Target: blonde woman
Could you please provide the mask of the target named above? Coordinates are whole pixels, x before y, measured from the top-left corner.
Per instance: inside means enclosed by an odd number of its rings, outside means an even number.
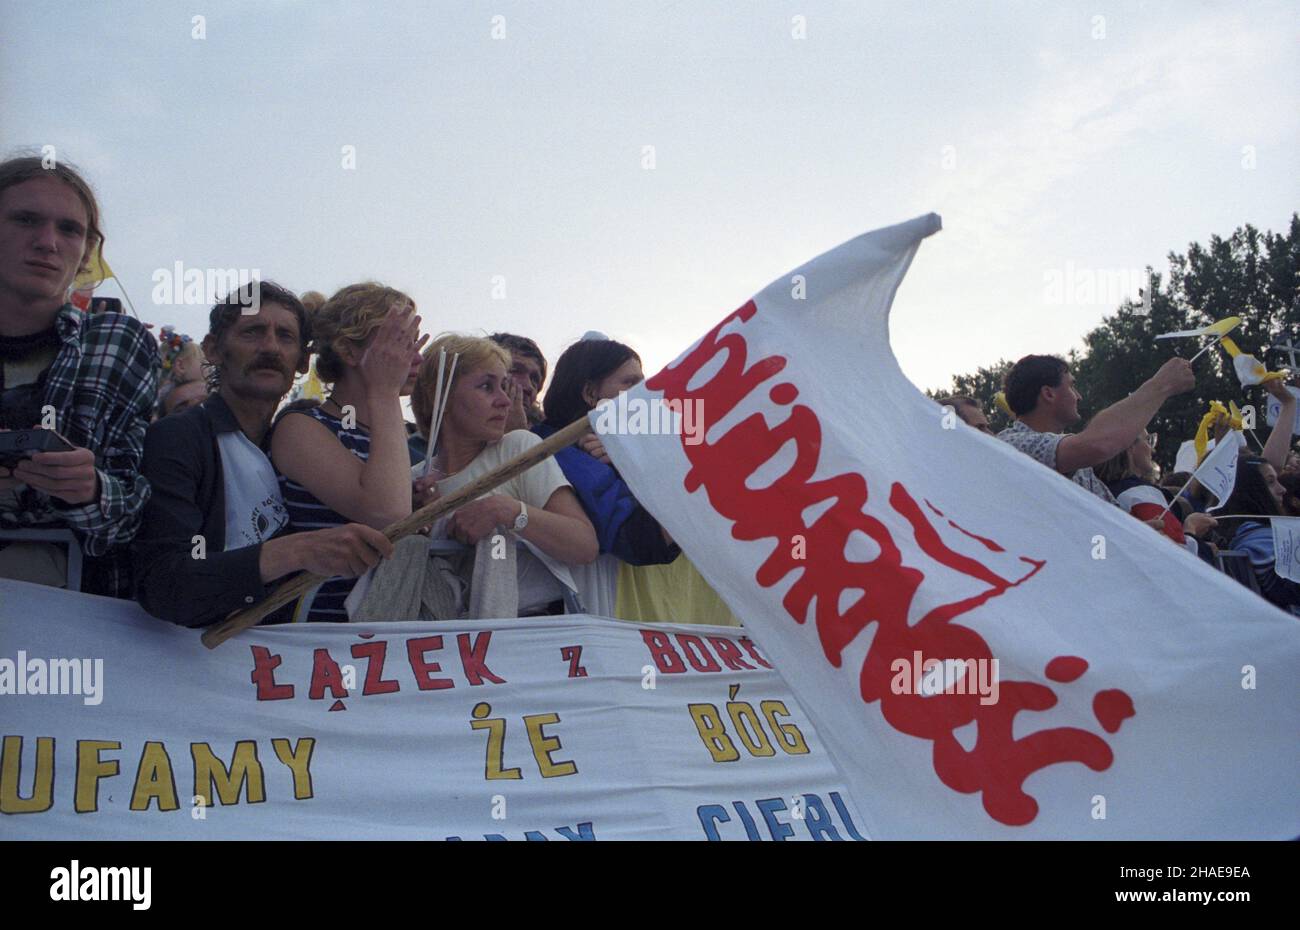
[[[516,388],[509,374],[511,354],[488,339],[451,334],[440,337],[427,349],[411,400],[418,427],[427,437],[437,387],[439,350],[445,350],[448,360],[458,355],[440,430],[436,440],[433,475],[438,495],[447,495],[541,442],[540,438],[525,430],[505,431]],[[445,524],[444,534],[470,546],[503,530],[511,531],[528,545],[518,556],[518,614],[522,616],[560,612],[565,592],[563,565],[585,565],[597,559],[598,545],[594,529],[555,459],[547,459],[485,496],[458,509]]]
[[[399,291],[372,282],[348,286],[334,294],[311,318],[318,376],[333,387],[327,400],[313,408],[291,410],[275,427],[270,451],[294,530],[322,529],[354,522],[381,529],[413,512],[411,461],[400,398],[413,389],[420,362],[419,350],[428,337],[419,337],[420,319],[410,298]],[[304,614],[308,621],[346,622],[344,602],[356,579],[329,580],[319,588]]]

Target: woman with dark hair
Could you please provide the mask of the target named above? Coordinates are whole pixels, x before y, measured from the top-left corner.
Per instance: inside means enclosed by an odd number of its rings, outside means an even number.
[[[1272,464],[1258,456],[1243,456],[1238,461],[1236,479],[1233,490],[1224,507],[1230,514],[1245,515],[1245,518],[1223,519],[1223,531],[1231,540],[1230,548],[1247,551],[1261,592],[1265,598],[1278,607],[1300,617],[1300,584],[1281,577],[1275,572],[1275,554],[1272,529],[1268,519],[1254,520],[1248,517],[1254,515],[1265,518],[1283,516],[1282,503],[1285,491]]]
[[[656,520],[641,506],[612,465],[599,437],[593,433],[554,456],[578,497],[596,530],[601,558],[591,569],[576,575],[585,610],[613,617],[618,567],[614,560],[640,565],[670,563],[681,553]],[[601,400],[614,397],[643,380],[640,358],[632,347],[590,334],[564,351],[556,363],[543,405],[544,419],[532,431],[544,439],[575,420],[587,415]]]
[[[1282,502],[1282,510],[1286,516],[1295,517],[1300,516],[1300,473],[1285,471],[1278,475],[1278,480],[1284,490]]]
[[[599,437],[594,432],[555,456],[596,528],[601,554],[611,554],[632,565],[670,563],[680,551],[648,512],[637,501],[612,465]],[[557,362],[544,403],[545,419],[532,430],[543,439],[590,412],[601,400],[612,398],[643,380],[640,358],[632,348],[613,340],[588,336],[566,349]]]
[[[583,339],[567,348],[556,363],[550,386],[544,400],[544,437],[585,415],[602,400],[613,398],[644,380],[640,356],[630,347],[596,333],[588,333]],[[600,450],[598,456],[608,463],[598,436],[589,433],[581,445],[590,451]]]
[[[734,617],[681,552],[656,519],[640,504],[614,468],[599,436],[592,434],[555,456],[596,529],[602,557],[574,572],[586,611],[631,620],[737,625]],[[557,360],[543,406],[545,419],[532,430],[544,438],[592,411],[601,401],[612,399],[644,380],[640,356],[629,346],[590,332],[582,340],[570,346]]]

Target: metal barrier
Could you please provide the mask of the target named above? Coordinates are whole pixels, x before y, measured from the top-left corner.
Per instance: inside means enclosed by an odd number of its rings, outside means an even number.
[[[1215,555],[1216,566],[1220,571],[1233,578],[1257,594],[1262,594],[1248,552],[1244,550],[1219,550]]]
[[[50,543],[66,545],[68,551],[67,564],[67,589],[73,591],[81,591],[83,556],[80,542],[69,529],[16,529],[0,531],[0,541],[16,541]]]

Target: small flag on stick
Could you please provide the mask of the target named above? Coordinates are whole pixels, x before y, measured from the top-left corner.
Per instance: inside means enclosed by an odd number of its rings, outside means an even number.
[[[1233,340],[1225,336],[1219,340],[1232,359],[1234,369],[1242,386],[1251,386],[1261,384],[1268,381],[1284,379],[1288,375],[1284,372],[1269,372],[1264,364],[1259,361],[1252,355],[1241,352]]]

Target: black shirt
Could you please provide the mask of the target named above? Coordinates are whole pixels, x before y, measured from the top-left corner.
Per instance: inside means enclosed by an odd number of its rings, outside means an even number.
[[[31,335],[16,337],[0,337],[0,429],[17,430],[28,430],[40,424],[46,378],[61,345],[57,330],[52,326],[45,330]],[[44,363],[35,377],[16,379],[12,377],[15,366],[30,360]]]

